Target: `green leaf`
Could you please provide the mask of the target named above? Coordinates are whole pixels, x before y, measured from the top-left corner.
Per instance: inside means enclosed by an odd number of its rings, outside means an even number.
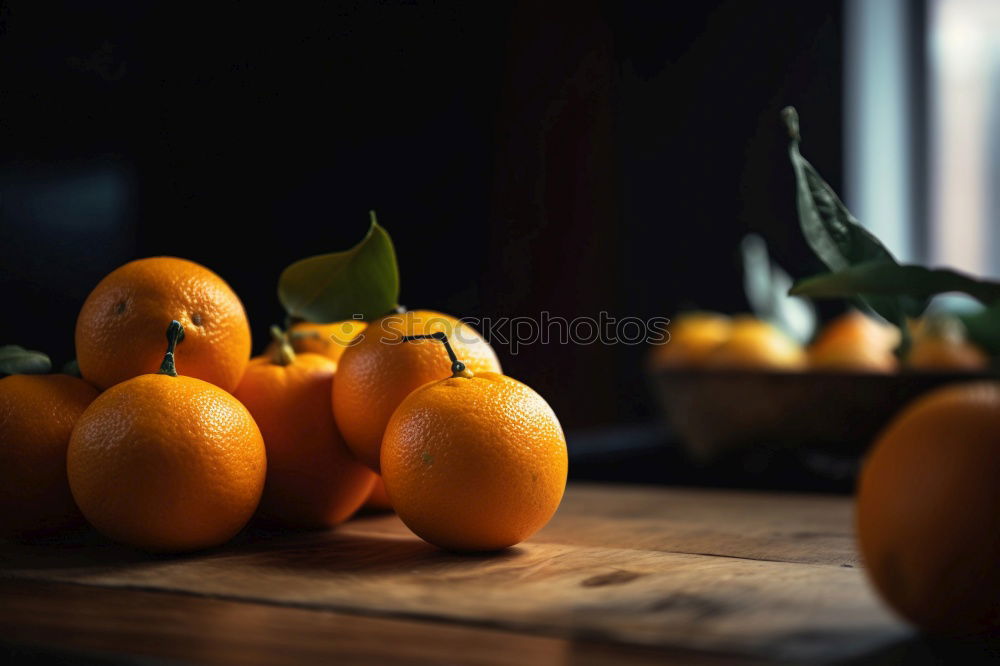
[[[51,362],[48,356],[42,352],[27,350],[17,345],[0,346],[0,374],[43,374],[49,372],[51,368]]]
[[[992,356],[1000,356],[1000,300],[977,312],[958,315],[959,319],[965,324],[968,337],[975,344]]]
[[[853,264],[871,261],[897,263],[895,259],[879,240],[859,223],[842,202],[835,192],[801,154],[798,114],[793,107],[787,107],[781,113],[790,134],[789,152],[796,178],[796,201],[801,227],[807,242],[823,263],[832,271],[837,271]]]
[[[399,275],[394,248],[390,236],[378,223],[372,210],[370,229],[362,241],[349,250],[310,257],[293,263],[284,270],[279,278],[278,296],[289,317],[322,323],[350,319],[356,314],[368,321],[384,315],[398,307]]]
[[[917,265],[903,265],[876,261],[857,264],[841,270],[800,280],[790,290],[790,294],[821,298],[849,298],[860,294],[898,297],[909,303],[922,303],[934,295],[951,292],[965,293],[987,305],[1000,301],[1000,283],[977,279],[949,269],[930,269]],[[920,312],[905,312],[910,316],[917,316],[924,310],[920,307]]]
[[[789,153],[796,179],[796,201],[800,224],[806,241],[821,261],[832,271],[837,272],[859,263],[875,262],[889,264],[898,263],[888,249],[853,216],[834,191],[802,155],[799,148],[800,136],[798,115],[794,107],[786,107],[781,114],[789,133],[790,140]],[[905,321],[905,316],[918,316],[926,306],[926,302],[904,297],[856,292],[851,295],[856,305],[863,309],[872,311],[900,328],[903,336],[901,346],[905,349],[909,343]]]
[[[60,370],[60,374],[64,374],[79,378],[82,378],[82,376],[77,359],[73,358],[65,363]]]
[[[816,321],[815,309],[807,299],[789,295],[789,289],[792,285],[792,278],[777,264],[770,259],[766,243],[763,238],[756,234],[747,234],[741,243],[744,277],[744,290],[751,308],[756,316],[776,325],[793,338],[804,343],[811,339],[815,329]]]

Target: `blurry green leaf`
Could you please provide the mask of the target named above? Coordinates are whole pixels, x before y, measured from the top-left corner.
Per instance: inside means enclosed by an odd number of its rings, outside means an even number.
[[[792,278],[779,266],[770,259],[765,240],[757,234],[747,234],[741,243],[744,274],[744,289],[749,303],[755,315],[776,325],[793,338],[804,343],[811,339],[816,325],[816,316],[814,306],[806,299],[790,295],[789,290],[792,285]]]
[[[64,364],[59,372],[62,374],[66,374],[74,377],[83,378],[79,367],[78,361],[74,358]]]
[[[1000,302],[996,302],[988,307],[977,312],[957,315],[959,319],[965,324],[968,338],[974,343],[992,356],[1000,356]]]
[[[51,362],[48,356],[42,352],[27,350],[17,345],[0,346],[0,374],[43,374],[49,372],[51,368]]]
[[[845,269],[800,280],[792,288],[790,293],[818,298],[847,298],[860,294],[898,297],[904,299],[904,309],[908,316],[918,316],[924,309],[917,304],[925,303],[931,296],[951,292],[965,293],[985,304],[989,304],[1000,301],[1000,283],[977,279],[949,269],[929,269],[922,266],[879,262],[868,262],[851,266]]]
[[[397,307],[399,292],[399,276],[394,248],[389,234],[378,224],[372,210],[370,229],[360,243],[349,250],[310,257],[293,263],[282,272],[278,286],[278,296],[289,317],[323,323],[350,319],[357,313],[367,320],[378,318]]]
[[[800,132],[798,115],[794,107],[786,107],[781,114],[789,133],[790,140],[789,153],[796,179],[796,202],[800,223],[805,239],[817,256],[831,271],[838,272],[855,264],[866,263],[898,264],[887,248],[854,217],[836,194],[800,152]],[[927,304],[906,295],[855,292],[849,295],[863,309],[869,309],[899,327],[902,333],[902,348],[907,347],[909,342],[904,317],[919,315]]]
[[[845,206],[834,191],[801,154],[798,114],[793,107],[787,107],[781,112],[791,138],[789,152],[796,178],[796,202],[801,225],[806,241],[824,264],[833,272],[858,263],[876,261],[897,263],[892,255],[877,238],[861,225]]]

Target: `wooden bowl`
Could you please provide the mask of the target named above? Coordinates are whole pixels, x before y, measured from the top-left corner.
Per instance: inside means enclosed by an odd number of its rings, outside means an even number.
[[[919,395],[947,383],[999,378],[996,374],[923,372],[902,372],[891,374],[817,371],[797,372],[778,372],[738,370],[658,370],[651,373],[650,378],[665,418],[695,461],[706,462],[747,447],[801,447],[838,456],[860,456],[896,412]]]

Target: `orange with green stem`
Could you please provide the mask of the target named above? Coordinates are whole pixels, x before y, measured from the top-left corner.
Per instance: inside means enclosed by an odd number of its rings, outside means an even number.
[[[345,349],[351,345],[356,337],[364,332],[367,325],[364,321],[356,320],[346,320],[327,324],[302,321],[294,322],[286,332],[290,343],[295,353],[313,353],[322,355],[338,362]],[[273,353],[276,343],[272,341],[264,352],[265,356]]]
[[[393,412],[410,393],[423,385],[450,376],[449,365],[440,350],[417,344],[404,344],[405,336],[445,333],[471,371],[501,372],[500,364],[491,346],[469,325],[451,316],[427,310],[413,310],[386,315],[370,323],[361,336],[345,349],[340,359],[332,396],[332,408],[338,427],[355,456],[375,471],[379,470],[379,452],[386,426]]]
[[[266,521],[290,527],[312,528],[333,526],[347,519],[365,502],[377,476],[353,457],[338,430],[330,408],[331,395],[337,364],[327,356],[311,353],[296,353],[290,343],[289,336],[273,326],[271,353],[252,359],[235,395],[250,411],[263,434],[268,460],[267,478],[259,512]]]
[[[194,262],[174,257],[153,257],[132,261],[116,269],[103,278],[86,299],[78,316],[75,331],[76,355],[83,378],[102,389],[148,372],[162,357],[161,336],[165,322],[176,320],[183,326],[183,342],[179,352],[186,375],[204,380],[231,392],[238,385],[250,356],[251,333],[244,307],[236,294],[222,278],[207,268]]]
[[[429,383],[413,391],[395,410],[386,428],[381,449],[381,472],[391,504],[405,524],[421,538],[444,549],[459,551],[487,551],[501,549],[523,541],[545,525],[557,509],[565,489],[568,467],[566,443],[559,421],[543,398],[527,386],[507,376],[491,372],[473,372],[456,354],[445,333],[404,336],[404,343],[418,346],[426,339],[445,346],[451,367],[451,377]]]
[[[142,549],[167,552],[192,550],[220,545],[236,534],[254,513],[263,489],[266,471],[265,443],[249,411],[234,397],[212,383],[176,374],[174,352],[184,333],[182,325],[174,319],[167,329],[168,346],[158,373],[141,375],[120,383],[105,391],[84,411],[73,430],[67,453],[67,472],[74,499],[87,520],[108,538]]]

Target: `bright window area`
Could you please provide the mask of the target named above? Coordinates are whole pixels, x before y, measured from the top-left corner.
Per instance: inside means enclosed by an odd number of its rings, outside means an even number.
[[[904,0],[849,0],[845,7],[845,196],[851,209],[902,260],[946,266],[981,275],[1000,277],[1000,196],[996,186],[1000,181],[1000,3],[995,0],[927,0],[926,4]]]
[[[1000,4],[994,0],[932,0],[929,4],[929,31],[927,43],[930,91],[930,261],[935,264],[950,265],[976,273],[1000,277],[1000,198],[996,193],[1000,177]]]

